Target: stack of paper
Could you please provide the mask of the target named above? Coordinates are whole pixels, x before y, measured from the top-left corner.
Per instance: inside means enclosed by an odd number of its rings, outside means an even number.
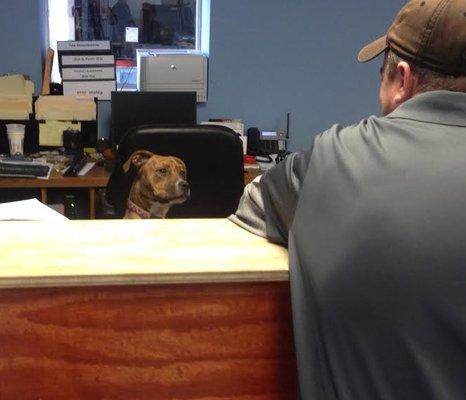
[[[30,199],[19,201],[0,204],[0,221],[25,220],[45,221],[64,220],[69,220],[67,218],[35,199]]]
[[[23,75],[8,75],[0,77],[0,120],[27,120],[32,112],[32,95],[34,91],[34,85],[32,81],[25,79]]]

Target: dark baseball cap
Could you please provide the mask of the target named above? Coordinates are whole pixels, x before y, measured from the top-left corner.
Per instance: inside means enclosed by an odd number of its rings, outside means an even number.
[[[416,65],[452,75],[466,75],[466,0],[410,0],[398,13],[388,31],[385,35],[365,46],[358,54],[358,61],[365,62],[371,60],[382,53],[388,48],[403,59]]]

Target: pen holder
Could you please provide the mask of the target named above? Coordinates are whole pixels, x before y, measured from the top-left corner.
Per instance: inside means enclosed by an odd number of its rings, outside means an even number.
[[[65,150],[65,154],[80,154],[83,150],[83,137],[81,131],[77,130],[68,129],[63,132],[63,142]]]

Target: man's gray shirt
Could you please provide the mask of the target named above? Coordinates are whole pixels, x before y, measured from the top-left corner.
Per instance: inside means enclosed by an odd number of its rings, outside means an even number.
[[[466,399],[466,94],[442,91],[419,94],[385,117],[371,117],[347,128],[336,125],[314,139],[312,147],[306,152],[295,154],[264,174],[260,181],[247,188],[233,221],[241,226],[289,247],[291,290],[300,397],[304,400],[337,399]]]

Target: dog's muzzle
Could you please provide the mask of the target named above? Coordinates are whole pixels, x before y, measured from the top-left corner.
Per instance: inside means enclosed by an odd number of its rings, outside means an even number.
[[[173,204],[178,204],[182,203],[186,201],[190,198],[190,188],[188,182],[184,180],[180,180],[172,187],[171,196],[163,197],[154,192],[154,201],[162,204],[166,204],[170,203]]]
[[[184,196],[186,200],[189,199],[190,195],[190,187],[188,182],[184,180],[182,180],[177,183],[177,184],[183,198]]]

